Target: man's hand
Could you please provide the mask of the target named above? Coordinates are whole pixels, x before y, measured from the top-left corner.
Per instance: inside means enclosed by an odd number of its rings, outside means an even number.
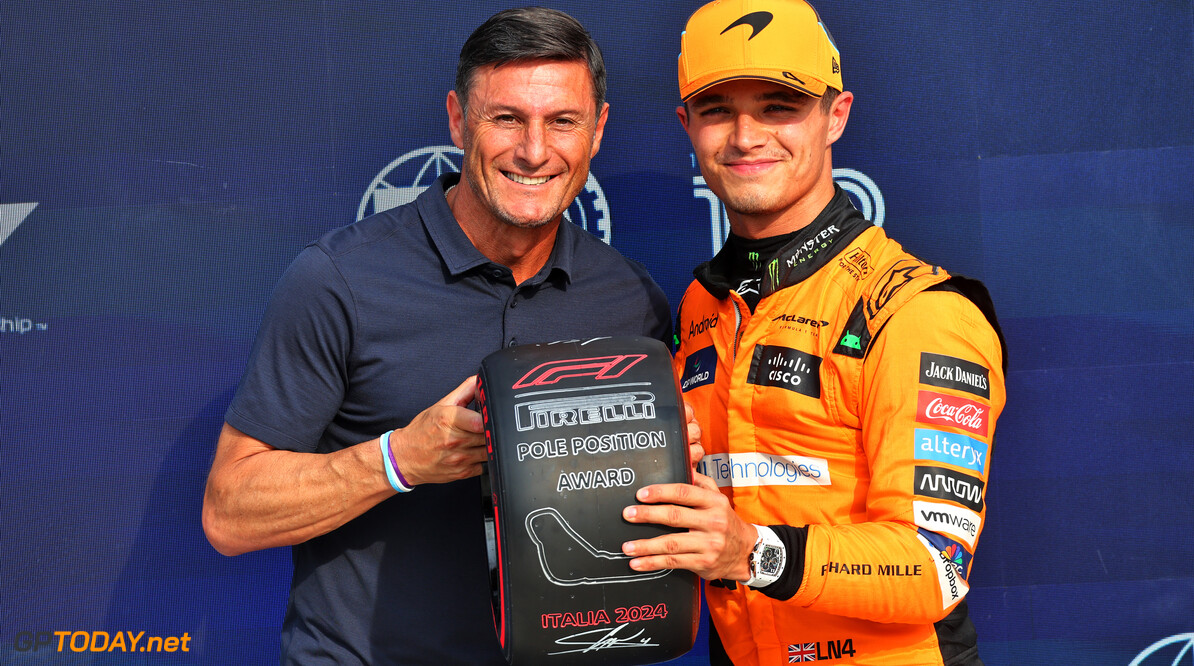
[[[445,397],[416,416],[407,427],[394,431],[388,441],[402,475],[412,486],[429,483],[444,483],[479,475],[487,458],[481,414],[465,407],[475,399],[477,382],[475,376],[467,379]]]
[[[688,401],[684,401],[685,414],[686,420],[687,436],[689,448],[690,465],[693,467],[695,475],[695,468],[704,455],[703,447],[700,442],[702,434],[700,426],[696,419],[694,410]]]
[[[750,578],[748,556],[757,538],[756,528],[737,517],[727,498],[717,489],[714,482],[702,474],[694,473],[694,484],[658,484],[644,487],[638,491],[635,498],[646,504],[627,507],[622,514],[631,523],[652,523],[685,529],[689,531],[623,543],[622,551],[632,557],[630,567],[638,572],[676,568],[687,569],[708,580],[723,579],[745,581]]]

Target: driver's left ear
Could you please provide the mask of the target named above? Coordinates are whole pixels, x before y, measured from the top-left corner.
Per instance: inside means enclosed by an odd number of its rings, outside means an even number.
[[[828,113],[829,117],[829,121],[827,137],[827,147],[835,142],[841,137],[847,124],[854,96],[850,91],[843,91],[837,97],[832,104]]]

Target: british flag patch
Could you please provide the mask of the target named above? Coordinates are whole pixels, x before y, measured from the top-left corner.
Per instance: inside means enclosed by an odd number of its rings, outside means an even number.
[[[788,663],[808,662],[817,660],[816,651],[816,643],[805,643],[801,644],[788,645]]]

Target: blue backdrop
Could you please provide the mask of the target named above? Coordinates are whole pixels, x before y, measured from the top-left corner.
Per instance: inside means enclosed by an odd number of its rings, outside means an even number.
[[[5,0],[0,68],[2,177],[0,181],[0,614],[0,663],[274,663],[290,568],[285,548],[225,559],[206,544],[199,521],[203,485],[218,431],[272,286],[297,250],[324,231],[401,200],[459,161],[450,145],[444,108],[460,45],[472,28],[508,2],[420,3],[329,0],[250,3],[209,0],[66,2]],[[992,463],[988,520],[972,571],[971,607],[987,664],[1194,664],[1194,267],[1194,0],[1136,2],[822,0],[817,4],[841,48],[846,87],[857,94],[850,125],[833,153],[838,175],[870,217],[921,257],[988,283],[1010,344],[1009,398]],[[697,1],[551,1],[589,27],[606,52],[611,116],[590,185],[569,216],[648,267],[675,304],[697,264],[719,246],[724,223],[697,171],[675,115],[678,33]],[[92,651],[124,632],[189,639],[185,651],[140,653]],[[683,663],[705,662],[704,638]]]

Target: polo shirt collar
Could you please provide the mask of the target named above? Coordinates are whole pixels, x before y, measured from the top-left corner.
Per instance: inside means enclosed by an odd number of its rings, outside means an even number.
[[[457,277],[479,266],[485,266],[493,263],[473,245],[456,220],[446,200],[445,191],[460,182],[460,173],[448,173],[442,175],[416,199],[416,205],[425,228],[451,275]],[[544,267],[530,282],[538,283],[559,270],[566,282],[571,276],[575,247],[582,231],[568,221],[562,221],[558,228],[552,252]]]

